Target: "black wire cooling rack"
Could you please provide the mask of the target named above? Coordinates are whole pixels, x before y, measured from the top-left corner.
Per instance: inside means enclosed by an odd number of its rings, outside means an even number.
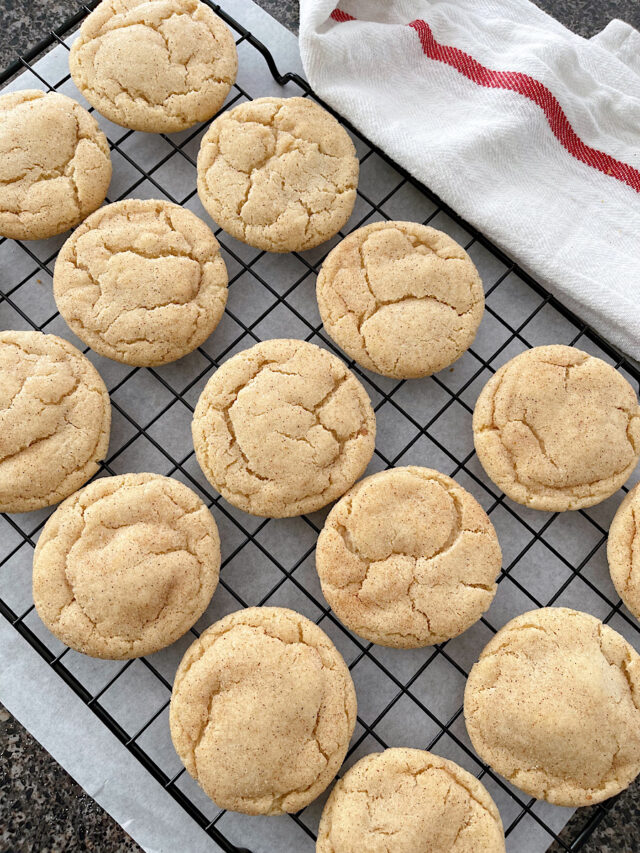
[[[528,798],[478,761],[463,727],[461,696],[468,670],[492,634],[518,612],[556,603],[588,610],[614,626],[636,645],[640,642],[638,624],[628,616],[608,579],[604,547],[609,523],[621,495],[589,510],[562,514],[535,513],[511,502],[486,478],[474,455],[470,425],[474,399],[490,375],[506,360],[529,346],[554,342],[576,344],[616,365],[638,389],[640,372],[479,233],[345,122],[362,162],[356,209],[344,233],[375,219],[415,219],[442,228],[463,243],[479,267],[485,281],[486,313],[474,346],[451,369],[421,381],[391,381],[350,364],[372,396],[378,419],[378,441],[371,471],[400,464],[428,464],[456,477],[484,505],[498,530],[505,559],[494,604],[483,619],[460,638],[433,648],[399,653],[361,641],[340,624],[323,601],[314,571],[313,552],[324,514],[286,520],[257,519],[237,511],[213,492],[197,467],[188,424],[200,390],[223,358],[265,337],[288,336],[309,339],[344,356],[323,333],[313,294],[315,275],[334,241],[308,253],[272,257],[239,243],[216,229],[230,274],[230,299],[222,325],[198,351],[172,365],[154,369],[131,368],[100,358],[77,342],[55,310],[48,283],[62,238],[32,243],[0,239],[0,327],[33,329],[60,334],[80,346],[97,365],[109,387],[113,409],[112,441],[102,474],[145,469],[178,477],[197,491],[211,507],[220,528],[224,550],[220,584],[211,607],[187,637],[155,656],[124,662],[92,661],[59,644],[39,621],[30,595],[32,549],[51,510],[0,518],[0,612],[212,839],[227,853],[242,853],[256,833],[246,831],[252,819],[217,809],[183,770],[170,745],[167,717],[172,676],[181,655],[195,634],[226,612],[249,605],[282,604],[303,611],[327,631],[347,660],[358,691],[359,717],[346,765],[367,752],[393,745],[421,746],[458,761],[482,779],[501,809],[509,851],[519,851],[523,839],[539,835],[539,849],[555,843],[554,850],[579,851],[613,801],[583,811],[579,835],[570,842],[562,838],[567,812]],[[200,212],[195,187],[195,159],[203,126],[178,134],[151,137],[111,125],[96,115],[108,135],[118,183],[109,201],[136,195],[164,197]],[[273,80],[263,73],[263,86],[249,93],[239,76],[224,108],[267,93],[316,98],[306,81],[294,73],[281,74],[268,48],[216,4],[208,3],[236,34],[241,63],[265,63]],[[67,72],[51,80],[40,61],[51,48],[68,48],[69,37],[98,0],[88,4],[0,75],[0,86],[26,71],[26,85],[76,94]],[[262,851],[311,850],[323,798],[300,813],[261,823]]]

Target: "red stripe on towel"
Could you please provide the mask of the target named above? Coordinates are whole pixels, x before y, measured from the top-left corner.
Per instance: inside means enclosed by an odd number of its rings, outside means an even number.
[[[356,20],[354,17],[343,11],[339,9],[334,9],[330,17],[338,22],[344,22]]]
[[[515,92],[529,99],[542,110],[554,135],[566,150],[579,161],[628,185],[640,193],[640,171],[587,144],[576,134],[556,97],[540,82],[527,74],[516,72],[495,71],[483,65],[468,54],[458,48],[441,44],[436,40],[430,27],[424,20],[415,20],[407,25],[416,31],[424,53],[428,58],[447,64],[475,83],[486,88],[501,89]],[[332,19],[340,23],[357,20],[352,16],[336,8],[331,14]]]

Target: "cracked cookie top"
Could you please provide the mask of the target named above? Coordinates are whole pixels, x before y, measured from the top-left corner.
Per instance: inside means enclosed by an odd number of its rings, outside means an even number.
[[[110,184],[112,168],[108,143],[94,118],[77,102],[61,94],[36,90],[23,90],[0,96],[0,235],[16,239],[43,239],[63,232],[76,225],[103,202]]]
[[[182,130],[210,118],[219,110],[236,78],[237,56],[233,35],[224,22],[205,4],[197,0],[103,0],[84,21],[78,38],[72,46],[69,59],[70,71],[75,84],[92,106],[116,124],[141,131],[170,133]]]
[[[300,340],[276,339],[263,342],[233,356],[214,373],[202,392],[194,414],[192,429],[195,450],[200,465],[208,480],[233,505],[254,515],[274,517],[294,516],[315,511],[341,496],[364,471],[373,454],[375,439],[375,416],[365,388],[338,358],[318,346]]]
[[[506,363],[488,382],[478,397],[473,417],[474,442],[478,456],[489,477],[513,500],[536,509],[555,511],[573,510],[597,504],[613,494],[630,476],[640,457],[640,409],[635,392],[625,378],[606,362],[570,346],[550,345],[528,350]]]
[[[100,354],[132,365],[159,365],[178,359],[203,343],[217,325],[223,313],[227,296],[227,271],[216,240],[210,229],[193,213],[168,201],[128,199],[101,208],[76,229],[60,250],[54,270],[54,295],[61,314],[78,337]]]
[[[640,656],[623,637],[591,615],[574,610],[549,607],[525,613],[508,622],[487,645],[469,675],[464,698],[464,713],[468,733],[478,754],[498,772],[529,795],[563,806],[583,806],[597,803],[625,789],[640,771]]]
[[[489,608],[497,588],[495,581],[501,565],[501,552],[493,525],[478,502],[452,479],[434,470],[418,467],[404,467],[379,472],[358,482],[331,510],[317,543],[316,564],[325,597],[339,619],[352,630],[369,641],[399,648],[411,648],[436,644],[462,633]]]
[[[397,378],[417,378],[439,371],[457,359],[472,343],[484,312],[484,296],[482,283],[475,266],[465,250],[446,234],[430,227],[410,222],[389,221],[371,224],[353,232],[333,249],[324,262],[317,280],[317,299],[324,326],[327,332],[346,353],[364,367],[380,374]]]
[[[389,748],[382,752],[367,755],[355,764],[336,784],[323,810],[318,832],[317,853],[397,853],[505,853],[504,833],[498,809],[483,784],[471,774],[455,763],[423,750],[407,748]]]
[[[326,634],[307,618],[291,610],[275,607],[255,607],[232,613],[209,628],[188,649],[175,676],[170,709],[170,726],[174,746],[187,769],[219,807],[251,814],[275,815],[300,810],[322,793],[339,770],[356,722],[356,697],[352,679],[344,660]]]
[[[349,219],[355,202],[359,165],[354,146],[348,134],[328,112],[311,100],[298,97],[286,99],[268,97],[242,104],[224,113],[213,122],[203,138],[198,158],[198,192],[203,205],[215,221],[234,237],[257,248],[272,252],[300,251],[312,248],[332,237]]]
[[[64,643],[82,653],[100,658],[124,659],[148,655],[172,643],[189,630],[205,610],[217,586],[220,562],[218,527],[206,506],[189,488],[173,478],[145,473],[100,478],[62,502],[47,522],[35,548],[33,568],[33,594],[36,608],[44,624]]]
[[[607,557],[612,580],[618,593],[627,607],[636,617],[640,618],[640,486],[638,483],[627,495],[620,505],[611,524],[607,544]]]
[[[108,392],[98,372],[88,359],[72,345],[59,337],[38,332],[0,331],[0,512],[25,512],[57,503],[83,485],[96,472],[108,449],[111,418],[111,410]]]

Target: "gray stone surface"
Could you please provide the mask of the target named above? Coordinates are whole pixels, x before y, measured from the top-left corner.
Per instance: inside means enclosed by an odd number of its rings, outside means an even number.
[[[141,850],[112,819],[85,793],[29,734],[0,705],[0,822],[0,850],[21,853],[52,851],[111,853],[128,853]],[[0,67],[4,67],[46,35],[48,29],[59,25],[79,8],[77,0],[0,0],[2,23],[0,30]],[[538,5],[585,38],[601,30],[612,17],[620,17],[640,29],[640,2],[636,0],[538,0]],[[586,853],[633,853],[640,850],[640,784],[636,783],[619,798],[588,843],[581,849]],[[298,30],[298,4],[293,0],[256,0],[291,30]],[[578,835],[591,814],[590,810],[581,810],[564,831],[562,838],[570,844]],[[559,844],[549,850],[558,853],[563,849]]]
[[[15,853],[43,853],[47,851],[67,851],[71,853],[137,853],[140,849],[116,822],[75,782],[22,726],[0,704],[0,837],[0,851]]]

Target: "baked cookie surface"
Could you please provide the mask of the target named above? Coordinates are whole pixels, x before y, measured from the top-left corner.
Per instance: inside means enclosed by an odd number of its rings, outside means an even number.
[[[56,336],[39,332],[0,331],[0,512],[22,512],[38,509],[61,501],[85,483],[97,470],[108,449],[111,420],[111,408],[108,392],[97,370],[83,354],[68,342]]]
[[[315,511],[341,496],[364,471],[373,454],[375,439],[375,416],[365,388],[337,357],[317,346],[300,340],[275,339],[262,342],[233,356],[215,372],[203,390],[195,410],[192,426],[194,445],[198,461],[209,482],[233,505],[255,515],[274,517],[294,516]]]
[[[620,505],[610,526],[607,547],[607,555],[611,578],[618,593],[627,607],[636,618],[640,617],[640,484],[630,490]]]
[[[45,93],[38,90],[22,90],[0,96],[0,235],[15,239],[44,239],[63,232],[76,225],[103,202],[111,179],[112,167],[108,143],[96,121],[79,103],[64,95],[54,92]]]
[[[371,224],[351,233],[332,250],[324,262],[317,280],[317,296],[320,312],[326,331],[347,354],[365,368],[394,378],[417,378],[439,371],[457,359],[472,343],[484,311],[484,296],[482,282],[472,261],[463,248],[447,235],[430,227],[411,222],[391,221]]]
[[[215,221],[234,237],[257,248],[272,252],[300,251],[312,248],[332,237],[349,219],[355,202],[359,165],[354,146],[348,134],[328,112],[309,99],[297,97],[285,99],[267,97],[244,103],[227,111],[213,121],[202,141],[198,157],[198,193],[203,205]]]
[[[222,317],[227,297],[227,271],[216,239],[208,227],[190,211],[167,201],[128,199],[104,207],[92,214],[70,237],[59,252],[54,271],[54,295],[61,314],[75,334],[94,350],[107,357],[133,365],[159,365],[178,359],[202,344],[215,328]]]
[[[609,364],[574,347],[553,344],[527,350],[502,366],[480,392],[473,415],[474,442],[479,459],[490,478],[511,499],[536,509],[558,511],[578,509],[596,504],[613,494],[631,475],[640,455],[640,408],[634,390],[624,377]]]
[[[501,775],[530,795],[563,806],[584,806],[599,802],[625,789],[640,771],[640,656],[622,636],[589,614],[552,606],[520,615],[505,625],[485,648],[470,673],[465,690],[464,713],[468,732],[477,753]]]
[[[220,548],[217,526],[210,512],[194,492],[173,478],[144,473],[101,478],[83,488],[61,504],[46,523],[35,549],[33,569],[34,604],[43,622],[60,640],[80,652],[97,658],[124,659],[152,654],[184,635],[204,612],[217,586],[220,562]]]
[[[397,853],[505,853],[504,833],[498,809],[483,784],[471,774],[455,763],[423,750],[407,748],[389,748],[382,752],[368,755],[361,759],[336,783],[322,813],[316,849],[317,853],[384,853],[391,850]]]
[[[210,118],[219,110],[235,80],[237,69],[237,55],[233,35],[224,22],[205,4],[197,0],[103,0],[84,21],[79,36],[72,46],[69,59],[71,76],[86,100],[108,119],[122,126],[142,131],[167,133],[179,131]]]
[[[436,644],[462,633],[488,609],[498,588],[495,580],[501,565],[501,552],[493,525],[478,502],[452,479],[434,470],[412,466],[382,471],[359,481],[332,509],[319,536],[316,552],[316,565],[325,597],[339,619],[352,630],[369,641],[399,648],[410,648]]]
[[[275,607],[255,607],[233,613],[211,626],[187,651],[176,674],[171,701],[170,722],[173,743],[186,768],[218,806],[250,814],[279,814],[298,811],[322,793],[340,768],[356,721],[356,697],[350,673],[339,652],[323,631],[304,616],[287,609]]]

